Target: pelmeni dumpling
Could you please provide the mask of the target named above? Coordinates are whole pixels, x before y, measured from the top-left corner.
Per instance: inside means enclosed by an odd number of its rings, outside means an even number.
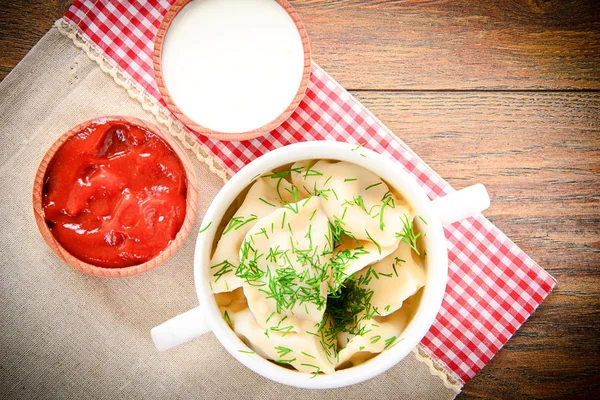
[[[335,248],[334,253],[331,259],[332,267],[332,272],[330,280],[330,291],[334,291],[349,277],[356,272],[364,268],[368,265],[372,264],[391,254],[396,248],[396,246],[390,246],[381,248],[381,254],[374,243],[370,241],[359,241],[346,237],[337,248]]]
[[[414,256],[414,252],[406,242],[401,241],[397,249],[384,259],[358,272],[354,276],[354,280],[367,282],[362,285],[368,290],[372,290],[373,294],[370,302],[372,306],[376,308],[379,315],[384,316],[391,314],[402,307],[404,301],[415,294],[425,283],[425,272],[422,262],[419,258]]]
[[[242,281],[235,274],[239,261],[239,250],[247,233],[257,222],[261,218],[271,213],[293,198],[290,193],[291,184],[285,180],[278,180],[267,178],[259,178],[252,185],[239,209],[235,213],[225,228],[216,248],[210,263],[213,276],[211,286],[214,293],[234,290],[242,286]]]
[[[409,319],[409,313],[401,310],[385,317],[374,317],[370,319],[362,321],[365,333],[361,335],[354,335],[347,332],[341,333],[338,337],[338,346],[342,348],[339,352],[337,365],[342,366],[348,363],[355,365],[369,357],[366,353],[380,353],[385,349],[391,347],[400,340],[400,334],[404,331]]]
[[[329,374],[334,373],[335,363],[332,351],[326,350],[333,344],[323,342],[324,337],[314,334],[315,328],[313,322],[302,321],[299,326],[299,332],[284,332],[265,329],[258,324],[254,316],[245,303],[245,299],[241,290],[236,290],[233,295],[225,298],[221,297],[218,301],[222,312],[226,315],[225,319],[231,324],[234,331],[250,348],[262,357],[283,364],[290,364],[300,372],[313,373],[323,372]]]
[[[398,241],[394,234],[402,229],[401,216],[410,213],[408,205],[396,197],[382,179],[366,169],[352,163],[344,162],[317,161],[312,160],[297,163],[292,166],[292,182],[307,194],[317,194],[321,200],[323,208],[327,216],[337,227],[358,240],[370,241],[374,243],[380,254],[383,247],[395,246]]]
[[[300,321],[309,321],[314,325],[322,320],[326,305],[330,272],[328,260],[332,256],[325,251],[328,245],[327,234],[329,229],[327,217],[321,208],[318,198],[312,197],[276,210],[259,220],[246,235],[240,254],[240,269],[246,277],[243,281],[243,288],[250,309],[263,329],[278,325],[278,329],[299,332]]]

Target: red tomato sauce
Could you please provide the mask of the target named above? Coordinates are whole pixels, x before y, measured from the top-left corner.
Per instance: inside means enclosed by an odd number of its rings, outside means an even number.
[[[168,246],[180,229],[185,218],[187,185],[185,170],[178,156],[163,139],[142,127],[121,121],[107,119],[94,122],[67,140],[58,150],[51,161],[45,176],[43,191],[43,205],[46,222],[55,238],[70,253],[78,259],[97,266],[119,268],[143,263],[153,258]]]

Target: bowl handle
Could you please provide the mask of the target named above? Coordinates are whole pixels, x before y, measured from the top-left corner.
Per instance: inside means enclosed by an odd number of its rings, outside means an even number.
[[[157,349],[162,352],[170,349],[178,345],[182,344],[211,330],[206,320],[201,306],[198,306],[163,323],[151,329],[151,337]]]
[[[484,185],[480,184],[476,184],[434,200],[432,204],[439,217],[442,226],[446,226],[454,222],[479,214],[490,206],[490,199],[487,191]]]

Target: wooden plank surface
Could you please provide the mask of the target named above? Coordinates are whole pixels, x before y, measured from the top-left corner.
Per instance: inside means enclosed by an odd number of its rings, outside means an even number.
[[[559,0],[437,1],[433,0],[369,1],[294,0],[311,37],[314,58],[442,176],[458,189],[480,181],[488,186],[493,204],[485,214],[522,248],[558,279],[558,287],[500,352],[463,390],[460,399],[491,398],[599,398],[600,390],[600,188],[600,3],[595,0]],[[64,12],[69,2],[65,0],[0,1],[0,79],[4,77]]]
[[[394,1],[351,0],[343,1],[319,0],[293,0],[306,24],[314,51],[314,59],[347,89],[560,89],[600,89],[600,7],[597,0],[518,0],[470,1],[416,0]]]
[[[600,89],[600,6],[597,0],[517,0],[473,1],[413,0],[398,1],[348,0],[343,1],[321,0],[293,0],[307,26],[315,60],[348,89],[377,89],[386,90],[411,89]],[[48,0],[12,1],[2,0],[0,10],[0,79],[4,76],[67,8],[68,0]]]

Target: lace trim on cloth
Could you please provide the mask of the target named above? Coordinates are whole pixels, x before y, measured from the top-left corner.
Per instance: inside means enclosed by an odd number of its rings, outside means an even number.
[[[166,127],[170,133],[182,143],[183,147],[191,151],[196,157],[200,161],[206,164],[212,173],[213,172],[225,182],[229,179],[228,173],[222,164],[213,157],[209,153],[184,126],[180,121],[172,117],[169,112],[163,107],[153,98],[146,94],[140,85],[133,81],[119,69],[117,65],[105,55],[103,51],[93,44],[87,36],[80,32],[76,25],[62,18],[56,21],[54,25],[61,34],[71,39],[76,47],[81,49],[86,53],[89,58],[97,63],[102,71],[110,75],[119,86],[125,88],[130,97],[138,101],[144,109],[152,113],[158,122]]]
[[[457,393],[460,393],[463,385],[463,383],[460,378],[447,369],[442,363],[429,353],[425,347],[421,345],[417,345],[413,351],[415,358],[419,361],[428,365],[431,374],[440,378],[446,388],[450,389]]]
[[[89,58],[97,63],[102,71],[110,75],[117,84],[125,89],[130,97],[138,101],[144,109],[152,113],[160,124],[164,125],[173,136],[179,139],[184,147],[194,153],[198,160],[206,164],[212,172],[226,182],[230,176],[222,164],[209,153],[183,125],[180,121],[172,117],[169,112],[145,92],[141,86],[121,71],[116,64],[105,55],[103,51],[93,44],[87,36],[81,32],[76,25],[62,18],[55,22],[55,26],[61,34],[71,39],[76,47],[82,49]],[[438,377],[447,388],[459,394],[462,387],[461,380],[445,368],[441,362],[437,360],[422,346],[418,345],[413,351],[415,359],[428,365],[431,374]],[[402,143],[395,135],[385,128],[392,137]],[[364,109],[377,121],[379,120],[366,108]],[[380,123],[382,127],[386,126]]]

